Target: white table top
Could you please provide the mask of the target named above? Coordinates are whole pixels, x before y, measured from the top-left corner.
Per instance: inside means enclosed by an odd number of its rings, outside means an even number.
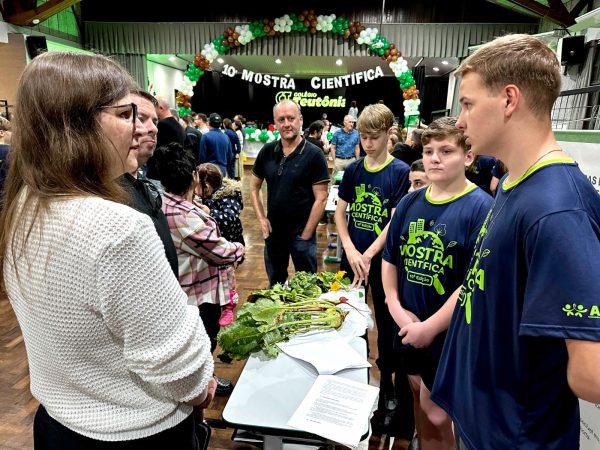
[[[223,419],[233,426],[245,429],[262,429],[271,430],[266,434],[291,435],[297,435],[302,431],[289,427],[287,423],[312,386],[317,376],[316,371],[308,364],[280,352],[277,358],[260,360],[259,354],[252,355],[247,362],[223,412]],[[335,374],[345,378],[364,383],[368,383],[368,369],[351,369]],[[355,337],[348,341],[350,345],[362,355],[366,355],[366,341],[359,337]],[[365,424],[365,433],[368,429],[368,424]]]
[[[267,359],[262,352],[253,354],[248,360],[222,414],[223,419],[233,427],[239,429],[258,432],[265,436],[265,448],[281,448],[280,441],[285,438],[303,438],[314,439],[320,442],[327,442],[324,439],[287,425],[288,421],[306,396],[318,375],[314,367],[308,363],[291,357],[282,352],[276,358]],[[348,312],[343,324],[338,333],[351,347],[366,358],[367,353],[366,342],[362,337],[368,328],[372,328],[373,324],[371,313],[365,299],[364,287],[352,290],[329,292],[322,295],[323,298],[336,299],[344,295],[347,299],[347,304],[340,304],[341,308]],[[368,383],[368,368],[340,370],[336,375],[362,383]],[[368,421],[365,425],[364,434],[368,432]],[[272,445],[273,438],[278,444]]]

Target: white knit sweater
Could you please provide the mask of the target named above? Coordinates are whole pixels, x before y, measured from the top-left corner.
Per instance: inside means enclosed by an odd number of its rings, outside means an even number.
[[[163,246],[149,218],[125,206],[97,198],[80,198],[53,202],[50,212],[44,217],[42,228],[34,226],[24,253],[17,261],[18,279],[13,262],[13,250],[19,250],[20,235],[14,247],[8,247],[4,274],[10,299],[23,333],[29,361],[32,394],[43,404],[53,418],[78,433],[98,440],[113,441],[142,438],[175,426],[191,413],[192,408],[182,403],[201,394],[213,374],[213,363],[209,343],[196,306],[187,306],[187,299],[165,258]]]

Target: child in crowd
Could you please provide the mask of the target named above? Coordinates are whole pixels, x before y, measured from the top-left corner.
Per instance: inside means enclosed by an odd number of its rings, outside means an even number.
[[[408,191],[411,192],[429,186],[431,182],[428,178],[424,168],[423,159],[418,159],[411,164],[410,169],[409,178],[410,186]]]
[[[342,255],[341,270],[345,270],[353,281],[354,286],[365,284],[371,291],[378,331],[378,355],[377,364],[381,373],[379,410],[384,414],[377,414],[383,418],[394,412],[396,402],[392,378],[396,368],[392,355],[394,324],[385,304],[385,297],[381,280],[381,252],[384,247],[388,223],[399,200],[407,193],[409,185],[408,180],[409,166],[388,154],[387,145],[394,119],[392,111],[382,103],[365,107],[359,117],[357,126],[366,156],[350,164],[345,170],[339,189],[339,198],[335,214],[335,220],[344,251]],[[348,219],[346,210],[349,205]]]
[[[413,391],[419,448],[423,450],[449,450],[455,447],[451,420],[443,410],[431,402],[430,395],[445,337],[478,232],[492,203],[490,196],[465,178],[465,169],[473,160],[473,154],[468,148],[462,132],[455,127],[456,119],[445,117],[434,121],[422,135],[424,168],[431,185],[425,189],[417,189],[401,200],[391,221],[383,255],[382,274],[385,295],[389,310],[400,330],[403,347],[399,349],[400,358],[409,375],[409,380]]]
[[[211,217],[217,222],[222,236],[230,242],[238,242],[245,245],[240,215],[243,208],[242,187],[241,182],[228,178],[223,179],[222,175],[218,167],[213,164],[206,163],[197,166],[198,182],[196,193],[201,199],[204,205],[209,208]],[[219,326],[228,326],[234,319],[233,311],[238,300],[233,264],[225,267],[231,288],[229,293],[230,297],[228,302],[223,306],[219,322]],[[242,257],[238,263],[244,262]]]

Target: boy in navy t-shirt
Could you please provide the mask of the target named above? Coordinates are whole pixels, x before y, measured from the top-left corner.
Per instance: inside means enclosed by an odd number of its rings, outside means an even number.
[[[560,63],[544,41],[528,35],[508,35],[486,44],[463,62],[456,72],[461,78],[460,93],[461,113],[457,126],[463,130],[475,154],[485,152],[503,161],[509,170],[499,186],[493,206],[480,232],[448,334],[431,398],[452,416],[459,439],[459,449],[579,449],[580,428],[578,398],[600,403],[600,197],[572,159],[561,150],[552,133],[550,111],[560,91]]]
[[[420,449],[453,449],[454,441],[451,420],[447,414],[429,399],[446,333],[479,230],[492,203],[492,198],[465,177],[465,169],[473,160],[473,155],[466,144],[462,131],[455,127],[456,118],[445,117],[434,121],[422,135],[424,168],[431,185],[425,189],[416,190],[401,200],[390,224],[383,256],[382,273],[387,305],[400,331],[403,346],[399,350],[402,363],[407,370],[414,398],[415,412]]]
[[[394,410],[396,404],[392,376],[395,368],[392,356],[393,334],[393,322],[385,305],[385,298],[381,281],[381,254],[387,232],[387,225],[391,218],[397,203],[407,193],[409,186],[409,166],[387,154],[387,142],[394,120],[394,116],[391,110],[383,104],[374,104],[364,108],[358,120],[357,126],[366,156],[353,163],[346,168],[339,190],[339,198],[335,214],[335,220],[344,251],[342,255],[341,270],[345,270],[353,280],[354,285],[367,284],[371,292],[378,331],[378,355],[377,364],[381,372],[379,408]],[[406,386],[407,397],[410,402],[410,395]],[[412,433],[411,429],[407,437]]]

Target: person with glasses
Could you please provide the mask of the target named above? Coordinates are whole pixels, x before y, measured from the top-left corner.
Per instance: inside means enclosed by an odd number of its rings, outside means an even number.
[[[270,285],[285,282],[288,276],[287,270],[290,254],[296,271],[316,272],[317,267],[315,230],[323,215],[327,199],[327,187],[329,180],[328,168],[322,150],[302,137],[300,133],[303,123],[300,106],[291,100],[282,100],[273,109],[275,126],[280,134],[280,140],[265,144],[258,154],[254,164],[250,183],[252,204],[260,224],[265,242],[265,263]],[[266,216],[260,192],[264,180],[267,184],[268,190],[267,204],[268,210]]]
[[[138,118],[144,127],[147,133],[138,139],[138,148],[130,151],[127,161],[128,165],[127,171],[118,179],[129,195],[129,206],[150,217],[163,244],[165,251],[165,255],[176,277],[178,277],[178,266],[177,253],[172,239],[167,221],[161,208],[162,204],[162,197],[154,183],[147,179],[141,170],[146,162],[153,154],[156,146],[157,124],[158,120],[155,108],[158,102],[152,95],[144,91],[133,91],[132,96],[136,105]]]
[[[137,107],[131,92],[135,87],[132,77],[114,61],[101,55],[52,52],[39,55],[25,68],[18,87],[9,172],[6,181],[5,207],[0,216],[0,293],[9,298],[22,331],[28,355],[31,393],[40,403],[33,425],[35,449],[109,449],[170,448],[198,450],[193,406],[206,407],[214,395],[213,363],[209,340],[195,307],[191,306],[165,258],[162,244],[150,219],[127,206],[127,195],[116,179],[126,171],[129,153],[138,153],[140,138],[148,133],[137,116]]]

